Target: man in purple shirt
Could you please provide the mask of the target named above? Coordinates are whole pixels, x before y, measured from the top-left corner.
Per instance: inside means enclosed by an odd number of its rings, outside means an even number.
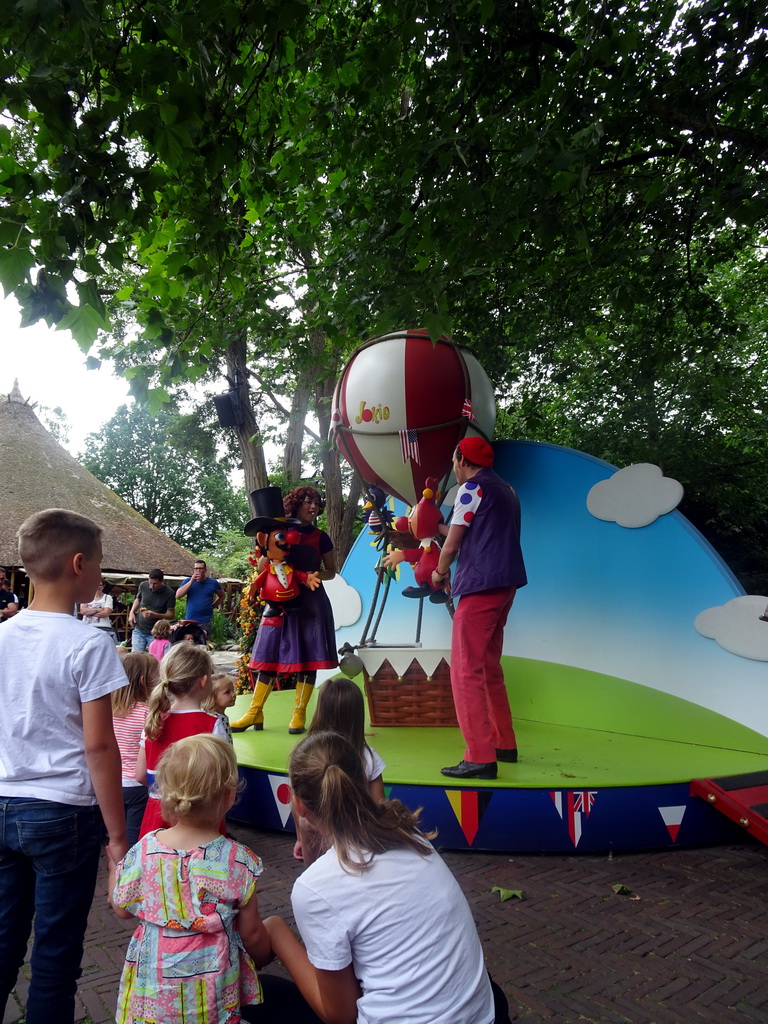
[[[457,716],[466,745],[464,757],[457,765],[441,769],[443,775],[456,779],[496,779],[498,761],[517,762],[517,746],[501,662],[504,629],[517,589],[528,583],[520,543],[520,503],[514,490],[492,470],[494,454],[490,445],[480,437],[468,437],[459,442],[452,461],[459,488],[450,525],[439,529],[447,536],[432,580],[436,587],[441,586],[453,561],[458,557],[451,593],[460,599],[452,622],[451,681]]]

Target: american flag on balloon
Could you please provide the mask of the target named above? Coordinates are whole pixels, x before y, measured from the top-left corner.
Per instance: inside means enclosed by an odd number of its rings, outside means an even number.
[[[410,458],[415,464],[420,464],[420,456],[418,436],[418,431],[414,429],[408,429],[399,431],[402,460],[404,465]]]

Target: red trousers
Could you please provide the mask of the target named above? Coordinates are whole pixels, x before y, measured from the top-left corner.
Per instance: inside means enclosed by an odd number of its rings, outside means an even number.
[[[504,627],[516,593],[516,587],[497,588],[461,596],[453,619],[451,659],[451,683],[458,721],[466,744],[464,760],[483,764],[496,761],[496,749],[511,749],[517,747],[509,702],[500,661],[502,651]]]

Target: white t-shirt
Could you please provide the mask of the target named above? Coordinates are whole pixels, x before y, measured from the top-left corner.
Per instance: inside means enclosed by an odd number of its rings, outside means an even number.
[[[364,748],[363,761],[367,779],[370,782],[382,775],[386,765],[378,753],[371,747]]]
[[[476,928],[467,902],[453,875],[435,851],[425,856],[409,849],[395,849],[375,856],[371,868],[359,875],[343,871],[333,847],[304,871],[292,888],[293,911],[311,963],[320,970],[340,970],[351,963],[363,993],[357,1004],[357,1024],[491,1024],[494,1018],[493,997]]]
[[[97,627],[111,629],[112,627],[110,616],[99,616],[84,614],[82,621]],[[112,612],[114,605],[112,596],[104,593],[100,599],[89,602],[88,605],[94,612],[102,609],[107,608]]]
[[[0,796],[26,797],[88,807],[97,803],[84,755],[82,703],[99,698],[125,685],[126,677],[113,643],[103,631],[94,629],[70,615],[25,609],[2,626],[0,638]]]

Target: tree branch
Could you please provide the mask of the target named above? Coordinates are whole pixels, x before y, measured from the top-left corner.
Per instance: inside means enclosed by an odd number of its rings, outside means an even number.
[[[285,418],[289,418],[290,412],[280,402],[271,390],[265,386],[257,374],[252,370],[248,368],[247,372],[257,383],[261,392],[268,398],[276,410]],[[321,442],[322,438],[304,423],[303,430],[316,441]]]

